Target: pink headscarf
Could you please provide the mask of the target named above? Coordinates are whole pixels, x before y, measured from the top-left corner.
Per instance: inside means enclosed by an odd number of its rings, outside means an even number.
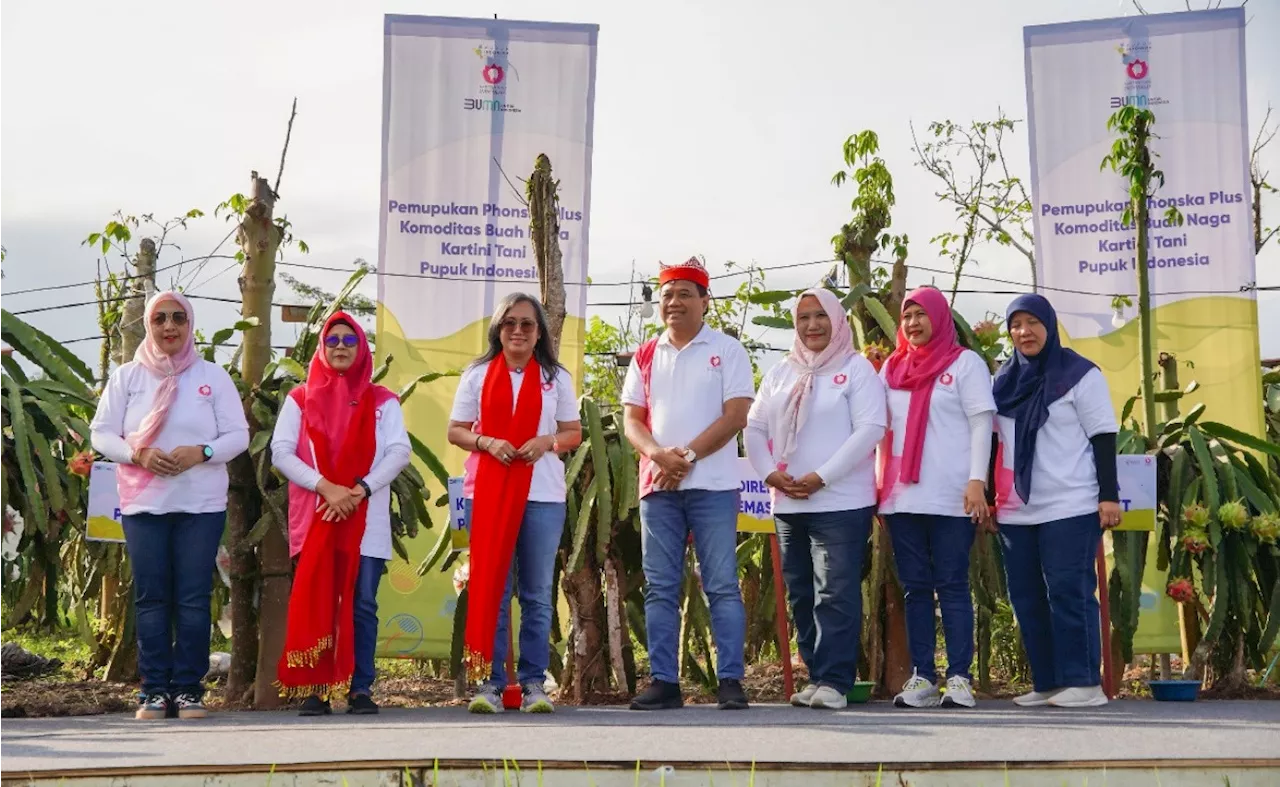
[[[919,348],[910,344],[899,322],[896,348],[886,361],[886,380],[890,388],[911,391],[903,453],[898,478],[908,483],[918,483],[931,399],[936,379],[962,354],[950,307],[944,295],[935,288],[925,286],[912,291],[902,303],[902,312],[913,303],[923,308],[930,320],[932,331],[929,341]]]
[[[816,298],[831,321],[831,337],[827,347],[817,354],[806,348],[797,325],[791,351],[784,360],[799,371],[799,376],[792,388],[781,411],[771,417],[770,429],[772,457],[779,469],[784,470],[788,459],[796,448],[798,432],[802,429],[807,419],[811,405],[811,395],[815,377],[831,373],[841,368],[855,352],[852,331],[839,299],[827,289],[810,289],[802,292],[793,309],[793,322],[797,322],[800,303],[807,295]]]
[[[140,423],[137,431],[127,436],[126,440],[134,453],[153,444],[166,422],[169,410],[177,396],[178,378],[197,361],[194,340],[194,311],[188,299],[177,291],[163,291],[154,295],[146,305],[143,317],[146,336],[135,352],[134,361],[162,380],[153,400],[151,409]],[[182,349],[170,356],[160,346],[153,333],[152,318],[157,308],[166,301],[173,301],[185,311],[188,321],[186,339]],[[151,471],[132,463],[116,467],[117,488],[122,507],[129,505],[155,477]]]

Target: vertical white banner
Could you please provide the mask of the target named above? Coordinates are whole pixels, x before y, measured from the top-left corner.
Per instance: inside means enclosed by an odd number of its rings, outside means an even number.
[[[1037,269],[1042,292],[1054,303],[1072,346],[1099,364],[1109,377],[1117,407],[1139,388],[1136,306],[1137,276],[1136,228],[1122,223],[1129,185],[1119,174],[1099,166],[1117,138],[1106,122],[1116,110],[1127,105],[1148,109],[1155,115],[1153,148],[1166,180],[1150,204],[1150,249],[1145,263],[1151,276],[1155,351],[1172,353],[1195,368],[1183,372],[1182,381],[1197,380],[1202,387],[1191,399],[1208,404],[1208,417],[1260,435],[1259,352],[1248,164],[1245,64],[1245,12],[1240,7],[1210,11],[1138,16],[1025,28],[1024,33]],[[1166,221],[1165,212],[1172,205],[1185,217],[1181,226]],[[1114,296],[1130,296],[1134,302],[1113,313]]]
[[[377,342],[378,361],[393,358],[385,384],[396,390],[422,373],[461,370],[481,353],[494,303],[512,292],[540,293],[525,187],[539,155],[547,155],[559,187],[559,226],[568,312],[560,345],[560,359],[580,386],[584,337],[597,25],[387,15],[385,25]],[[385,612],[380,651],[403,656],[448,656],[455,599],[449,573],[431,572],[419,578],[415,570],[438,536],[436,528],[409,545],[409,562],[395,560],[379,601]],[[420,385],[404,404],[407,427],[456,474],[462,470],[463,454],[447,445],[445,435],[457,378],[446,377]],[[448,527],[457,547],[466,533],[453,527],[456,499],[450,509],[431,507],[435,528]],[[428,500],[448,491],[436,487]]]

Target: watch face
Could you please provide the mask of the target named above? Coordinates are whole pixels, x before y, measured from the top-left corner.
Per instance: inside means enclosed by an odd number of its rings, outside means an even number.
[[[207,458],[211,458],[213,454],[213,449],[209,446],[203,446],[203,455]]]

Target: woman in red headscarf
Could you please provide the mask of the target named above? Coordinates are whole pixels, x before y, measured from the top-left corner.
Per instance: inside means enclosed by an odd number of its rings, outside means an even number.
[[[969,671],[974,649],[974,614],[968,581],[970,552],[976,529],[989,523],[985,489],[993,437],[992,419],[995,409],[988,366],[977,353],[961,348],[947,299],[939,290],[926,286],[912,291],[903,302],[895,349],[880,372],[887,383],[890,429],[881,448],[882,467],[880,512],[886,519],[893,544],[896,564],[905,591],[906,623],[914,674],[894,700],[897,707],[975,706]],[[948,658],[946,695],[938,692],[935,659],[935,593],[942,617]]]
[[[348,713],[373,714],[379,711],[370,694],[374,676],[374,656],[378,626],[376,595],[385,562],[391,558],[390,485],[409,462],[410,445],[398,399],[390,390],[372,383],[373,360],[367,339],[357,321],[339,311],[326,322],[305,383],[293,389],[280,409],[272,440],[273,463],[289,481],[289,523],[291,554],[298,558],[290,600],[286,641],[278,672],[282,695],[305,698],[301,716],[329,715],[331,695],[348,690]]]

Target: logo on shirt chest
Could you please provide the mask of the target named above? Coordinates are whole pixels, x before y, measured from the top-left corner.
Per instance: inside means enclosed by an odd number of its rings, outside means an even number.
[[[954,381],[954,377],[949,373],[945,372],[939,376],[938,381],[943,387],[950,387]]]
[[[205,384],[200,386],[197,390],[199,396],[204,397],[210,397],[212,392],[210,384]]]
[[[841,373],[834,376],[832,380],[835,386],[842,386],[847,382],[848,378],[846,374]]]
[[[554,387],[554,383],[548,381],[543,383],[541,387],[544,392],[548,392],[552,391]]]
[[[712,355],[709,360],[709,370],[714,371],[720,371],[722,363],[721,357],[717,355]]]

